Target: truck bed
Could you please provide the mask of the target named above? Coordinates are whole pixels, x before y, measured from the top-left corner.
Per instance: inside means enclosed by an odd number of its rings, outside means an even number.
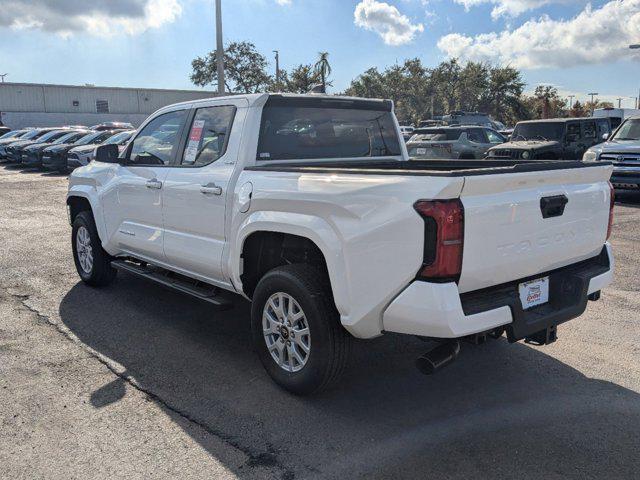
[[[266,165],[246,167],[248,171],[269,171],[300,172],[359,174],[429,176],[442,176],[451,177],[489,175],[525,172],[537,172],[542,171],[597,167],[610,164],[610,162],[590,162],[554,160],[448,160],[391,161],[385,160],[356,160],[352,161],[331,161],[319,162],[315,161],[273,162]]]

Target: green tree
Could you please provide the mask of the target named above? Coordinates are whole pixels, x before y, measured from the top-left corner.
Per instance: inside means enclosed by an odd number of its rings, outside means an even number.
[[[226,47],[224,52],[225,86],[228,91],[236,93],[255,93],[266,90],[274,82],[267,72],[268,63],[265,56],[259,53],[252,42],[232,42]],[[190,79],[195,85],[204,86],[211,84],[217,84],[216,52],[212,51],[204,57],[198,57],[192,61],[192,72]]]
[[[329,76],[332,72],[331,66],[328,60],[329,54],[328,52],[319,52],[318,59],[314,65],[314,70],[316,74],[320,77],[321,83],[326,92],[326,86],[330,83],[327,81]]]
[[[484,111],[491,114],[494,119],[501,121],[507,124],[513,124],[520,119],[522,115],[526,115],[526,107],[522,99],[522,95],[525,84],[522,79],[521,74],[517,69],[508,66],[506,67],[494,67],[490,69],[489,76],[488,86],[482,107]]]
[[[292,93],[306,93],[310,91],[312,87],[320,82],[320,79],[313,66],[309,65],[300,64],[289,73],[283,72],[284,76],[281,82],[284,86],[284,91]]]
[[[541,119],[550,118],[563,117],[567,115],[566,104],[566,100],[561,98],[558,94],[557,88],[549,85],[538,85],[535,90],[533,95],[524,99],[533,118]]]

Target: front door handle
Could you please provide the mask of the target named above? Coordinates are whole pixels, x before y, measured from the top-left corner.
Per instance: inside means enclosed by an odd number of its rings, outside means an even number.
[[[146,187],[152,189],[161,189],[162,187],[162,182],[155,178],[146,182]]]
[[[221,195],[222,193],[222,187],[218,186],[213,182],[201,186],[200,191],[202,193],[206,195]]]

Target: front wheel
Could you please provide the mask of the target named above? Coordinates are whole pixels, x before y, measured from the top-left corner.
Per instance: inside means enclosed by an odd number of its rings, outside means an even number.
[[[73,222],[72,233],[72,246],[75,265],[78,273],[82,280],[87,284],[93,286],[105,286],[112,282],[115,277],[117,272],[111,265],[111,258],[108,254],[102,247],[97,231],[93,217],[89,211],[82,211],[75,218]]]
[[[323,281],[323,274],[312,266],[300,264],[278,267],[268,272],[260,281],[254,293],[252,307],[252,338],[255,349],[264,367],[275,382],[283,388],[295,394],[303,395],[318,392],[336,382],[343,372],[350,352],[351,338],[340,323],[327,281]]]

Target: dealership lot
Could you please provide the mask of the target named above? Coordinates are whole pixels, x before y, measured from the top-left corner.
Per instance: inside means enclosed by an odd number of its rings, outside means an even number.
[[[616,282],[582,317],[559,328],[559,341],[541,348],[499,340],[478,347],[464,346],[460,360],[431,378],[420,375],[412,363],[425,349],[417,338],[389,335],[366,344],[358,343],[345,378],[338,387],[317,397],[297,398],[284,393],[270,381],[250,347],[248,303],[240,302],[231,311],[213,312],[209,306],[124,274],[107,289],[93,290],[81,284],[73,266],[64,201],[67,177],[0,165],[0,422],[0,470],[5,478],[120,478],[125,476],[255,478],[396,478],[416,476],[428,478],[514,477],[527,478],[637,478],[640,465],[640,329],[640,261],[640,194],[619,195],[613,241],[617,264]]]

